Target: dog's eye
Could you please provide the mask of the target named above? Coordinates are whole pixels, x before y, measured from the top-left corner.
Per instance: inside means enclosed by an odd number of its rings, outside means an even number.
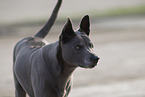
[[[82,49],[83,46],[79,45],[78,45],[74,47],[76,48],[74,49],[78,50]]]

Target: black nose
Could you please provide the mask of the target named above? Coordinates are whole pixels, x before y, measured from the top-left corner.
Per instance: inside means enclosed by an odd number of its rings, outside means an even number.
[[[100,58],[98,56],[92,55],[91,57],[91,61],[98,63],[96,62],[98,62]]]

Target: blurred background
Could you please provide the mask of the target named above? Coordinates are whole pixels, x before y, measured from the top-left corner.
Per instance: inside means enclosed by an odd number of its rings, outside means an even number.
[[[94,52],[101,58],[99,62],[98,66],[93,69],[85,69],[79,68],[75,70],[73,82],[73,87],[69,97],[145,97],[145,0],[63,0],[62,6],[59,13],[58,18],[55,24],[51,30],[49,35],[45,38],[49,43],[54,42],[57,40],[63,26],[68,17],[72,18],[74,29],[78,29],[80,20],[84,15],[89,14],[91,19],[91,33],[90,37],[94,45]],[[12,54],[14,45],[21,39],[28,36],[31,36],[38,32],[48,19],[56,3],[56,0],[0,0],[0,97],[14,97],[14,89],[12,69]]]

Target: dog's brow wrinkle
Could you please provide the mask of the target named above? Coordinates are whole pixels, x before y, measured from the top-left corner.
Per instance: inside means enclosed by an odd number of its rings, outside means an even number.
[[[82,36],[83,40],[88,43],[90,42],[90,39],[86,36]]]

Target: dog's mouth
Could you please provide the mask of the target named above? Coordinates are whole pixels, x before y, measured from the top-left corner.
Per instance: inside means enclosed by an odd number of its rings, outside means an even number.
[[[83,64],[78,65],[79,67],[86,68],[95,68],[93,67],[97,66],[98,62],[100,58],[97,59],[93,61],[88,63],[89,64],[83,65],[85,64],[81,65]]]
[[[97,64],[99,60],[99,58],[95,63],[94,61],[91,65],[90,64],[88,68],[95,68],[93,67],[97,66]]]

